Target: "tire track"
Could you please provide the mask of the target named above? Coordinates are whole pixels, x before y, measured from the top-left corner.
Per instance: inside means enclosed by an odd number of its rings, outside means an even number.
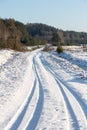
[[[66,85],[68,84],[65,84],[59,77],[57,73],[56,75],[56,72],[51,68],[53,67],[50,67],[49,63],[46,62],[48,61],[44,61],[46,60],[42,58],[44,57],[40,57],[41,61],[44,66],[44,68],[46,68],[54,77],[60,88],[62,94],[64,98],[64,100],[66,103],[67,108],[73,120],[74,124],[73,123],[74,130],[79,130],[81,127],[81,130],[84,130],[82,129],[86,130],[87,128],[87,113],[86,111],[87,107],[77,94],[71,89],[68,89],[70,88]],[[72,102],[73,100],[73,104],[77,104],[77,107],[80,109],[77,109],[81,112],[80,115],[81,117],[78,118],[78,115],[76,110],[72,108],[74,107],[72,104]],[[72,100],[69,100],[69,96],[72,98],[70,99]],[[84,124],[83,126],[81,125]],[[70,95],[68,96],[66,95]]]
[[[41,82],[38,75],[36,64],[35,57],[33,57],[33,62],[34,72],[37,78],[39,85],[39,100],[38,98],[37,106],[33,115],[33,117],[29,124],[27,125],[26,130],[34,130],[36,127],[38,122],[41,115],[42,110],[43,106],[43,101],[44,103],[43,99],[44,101],[44,96]]]
[[[43,91],[41,83],[37,72],[36,67],[34,64],[35,64],[35,60],[33,57],[31,62],[33,62],[32,65],[32,69],[35,75],[35,77],[31,92],[26,98],[24,102],[18,110],[17,112],[11,120],[10,120],[5,128],[5,130],[23,130],[21,129],[26,130],[34,130],[36,126],[40,116],[41,110],[42,112],[43,102]]]
[[[20,112],[18,116],[17,116],[15,121],[13,123],[13,121],[15,117],[15,115],[13,118],[8,124],[5,129],[8,130],[6,129],[14,130],[18,129],[18,128],[20,125],[23,119],[28,107],[30,102],[31,102],[33,95],[35,91],[36,85],[36,81],[35,79],[34,83],[31,93],[28,98],[28,99],[25,103],[23,110],[22,109],[21,114]],[[9,125],[10,123],[10,127]],[[16,112],[16,114],[17,114],[17,113]]]
[[[61,105],[61,103],[59,103],[60,102],[60,99],[57,98],[57,100],[55,99],[55,97],[60,97],[58,95],[61,95],[61,92],[59,91],[59,88],[57,88],[57,82],[55,81],[55,78],[53,77],[53,75],[50,74],[50,72],[46,70],[42,63],[41,63],[41,61],[39,57],[41,56],[39,55],[40,53],[37,56],[36,58],[38,59],[36,60],[37,68],[38,68],[39,76],[40,76],[40,78],[44,85],[45,84],[45,86],[43,87],[44,88],[44,95],[45,97],[44,98],[45,98],[44,107],[43,107],[43,112],[44,114],[42,114],[40,119],[41,122],[39,122],[39,124],[37,125],[37,130],[40,128],[40,129],[44,129],[45,126],[45,129],[62,129],[66,127],[67,130],[70,130],[70,129],[68,125],[67,126],[65,126],[67,121],[67,124],[69,124],[66,118],[67,117],[66,114],[65,114],[66,112],[64,112],[64,107],[65,107],[65,105],[63,105],[63,104],[65,104],[65,102],[62,102],[62,100],[65,101],[61,98],[62,105]],[[57,118],[57,115],[59,117],[60,115],[59,115],[59,112],[62,114],[62,117],[61,116],[60,123],[62,120],[63,126],[59,124],[59,119]],[[63,105],[63,108],[59,110],[58,110],[59,108],[57,108],[58,106],[62,106]],[[54,91],[58,93],[55,94],[56,96],[54,96]],[[55,85],[55,87],[54,88],[52,88],[52,85],[54,86]],[[52,78],[52,80],[50,81],[50,78]],[[52,111],[55,111],[54,113],[52,113]],[[61,118],[64,116],[64,119]],[[56,102],[56,104],[52,102]],[[52,117],[52,119],[48,119]],[[44,123],[44,126],[42,125],[41,124],[43,124]],[[52,81],[54,82],[52,83]],[[46,85],[45,83],[47,83]],[[57,101],[59,102],[57,103]],[[55,109],[56,107],[57,109]],[[45,122],[47,122],[47,124]],[[50,125],[48,126],[48,124]],[[54,126],[53,124],[55,124]],[[57,89],[55,90],[55,89]],[[50,97],[50,96],[52,96]],[[49,106],[51,106],[49,107]],[[57,111],[59,111],[57,112]],[[44,120],[42,121],[42,120]],[[42,122],[44,122],[42,123]],[[55,123],[55,122],[57,122]],[[45,88],[44,87],[45,87]],[[53,106],[52,105],[53,105]],[[57,106],[58,105],[58,106]],[[51,107],[51,108],[50,108]],[[56,111],[55,111],[56,110]],[[61,111],[61,112],[60,111]],[[56,113],[55,112],[56,112]],[[63,113],[62,113],[63,112]],[[64,113],[64,114],[63,113]],[[53,115],[52,115],[53,114]],[[65,115],[64,115],[65,114]],[[48,116],[47,116],[48,115]],[[47,116],[47,117],[46,116]],[[58,121],[57,121],[58,120]],[[40,125],[39,124],[40,124]],[[65,124],[65,125],[64,124]]]

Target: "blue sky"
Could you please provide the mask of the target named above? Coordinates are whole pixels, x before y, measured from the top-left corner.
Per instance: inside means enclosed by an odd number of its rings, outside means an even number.
[[[20,21],[20,22],[27,23],[44,23],[55,27],[61,29],[68,30],[83,31],[87,32],[87,0],[0,0],[0,17],[3,18],[13,18]]]

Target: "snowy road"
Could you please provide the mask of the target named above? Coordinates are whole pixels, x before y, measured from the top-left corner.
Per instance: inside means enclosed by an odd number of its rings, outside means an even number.
[[[13,91],[13,98],[15,94],[18,96],[14,98],[8,102],[10,108],[11,112],[9,112],[5,108],[4,110],[5,114],[7,111],[8,113],[8,117],[3,116],[5,117],[0,121],[0,129],[4,130],[87,130],[87,89],[86,64],[84,67],[84,63],[79,62],[83,60],[79,58],[77,63],[77,56],[75,60],[75,54],[73,55],[72,53],[72,59],[70,54],[69,52],[68,57],[66,53],[63,57],[63,55],[59,55],[55,52],[42,52],[41,50],[37,50],[30,53],[21,54],[15,56],[14,60],[12,60],[12,63],[8,63],[12,66],[14,62],[15,63],[14,67],[10,68],[12,69],[13,68],[15,73],[15,67],[16,66],[18,61],[15,61],[20,59],[20,63],[21,67],[19,66],[17,75],[20,77],[20,85],[24,87],[21,87],[15,88],[17,89]],[[5,72],[4,77],[8,71],[5,66],[3,70]],[[16,103],[17,104],[13,103],[13,105],[18,105],[15,107],[10,106],[10,104],[15,101]],[[16,82],[15,84],[15,79],[12,79],[12,82],[17,86]],[[22,71],[22,76],[20,76],[20,72]],[[10,92],[8,87],[9,95],[10,95],[11,91]],[[85,64],[87,61],[87,59],[85,59]],[[26,61],[26,65],[24,61],[24,59]],[[5,63],[7,67],[9,65]],[[26,72],[24,68],[24,67],[26,67]],[[18,100],[18,103],[14,100]],[[0,110],[1,113],[3,111],[1,110]],[[7,80],[7,76],[5,79]],[[9,97],[8,101],[10,98],[10,96]]]

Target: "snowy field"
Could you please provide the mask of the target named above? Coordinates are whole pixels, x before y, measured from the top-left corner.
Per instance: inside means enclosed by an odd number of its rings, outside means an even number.
[[[83,51],[82,47],[77,47],[73,47],[65,48],[65,51],[61,54],[56,53],[58,52],[52,51],[48,52],[44,52],[40,49],[30,52],[20,53],[22,52],[16,52],[9,50],[0,50],[0,130],[87,130],[87,52]]]

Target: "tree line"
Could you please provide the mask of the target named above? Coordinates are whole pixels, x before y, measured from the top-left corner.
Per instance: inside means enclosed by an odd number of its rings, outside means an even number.
[[[37,23],[30,23],[26,24],[26,25],[20,22],[13,19],[1,19],[0,17],[0,48],[8,48],[16,50],[21,50],[25,47],[23,46],[29,46],[40,45],[48,43],[55,45],[57,45],[59,40],[63,45],[72,45],[83,44],[87,44],[87,33],[81,32],[70,31],[66,31],[60,30],[54,27],[46,25],[47,24]]]

